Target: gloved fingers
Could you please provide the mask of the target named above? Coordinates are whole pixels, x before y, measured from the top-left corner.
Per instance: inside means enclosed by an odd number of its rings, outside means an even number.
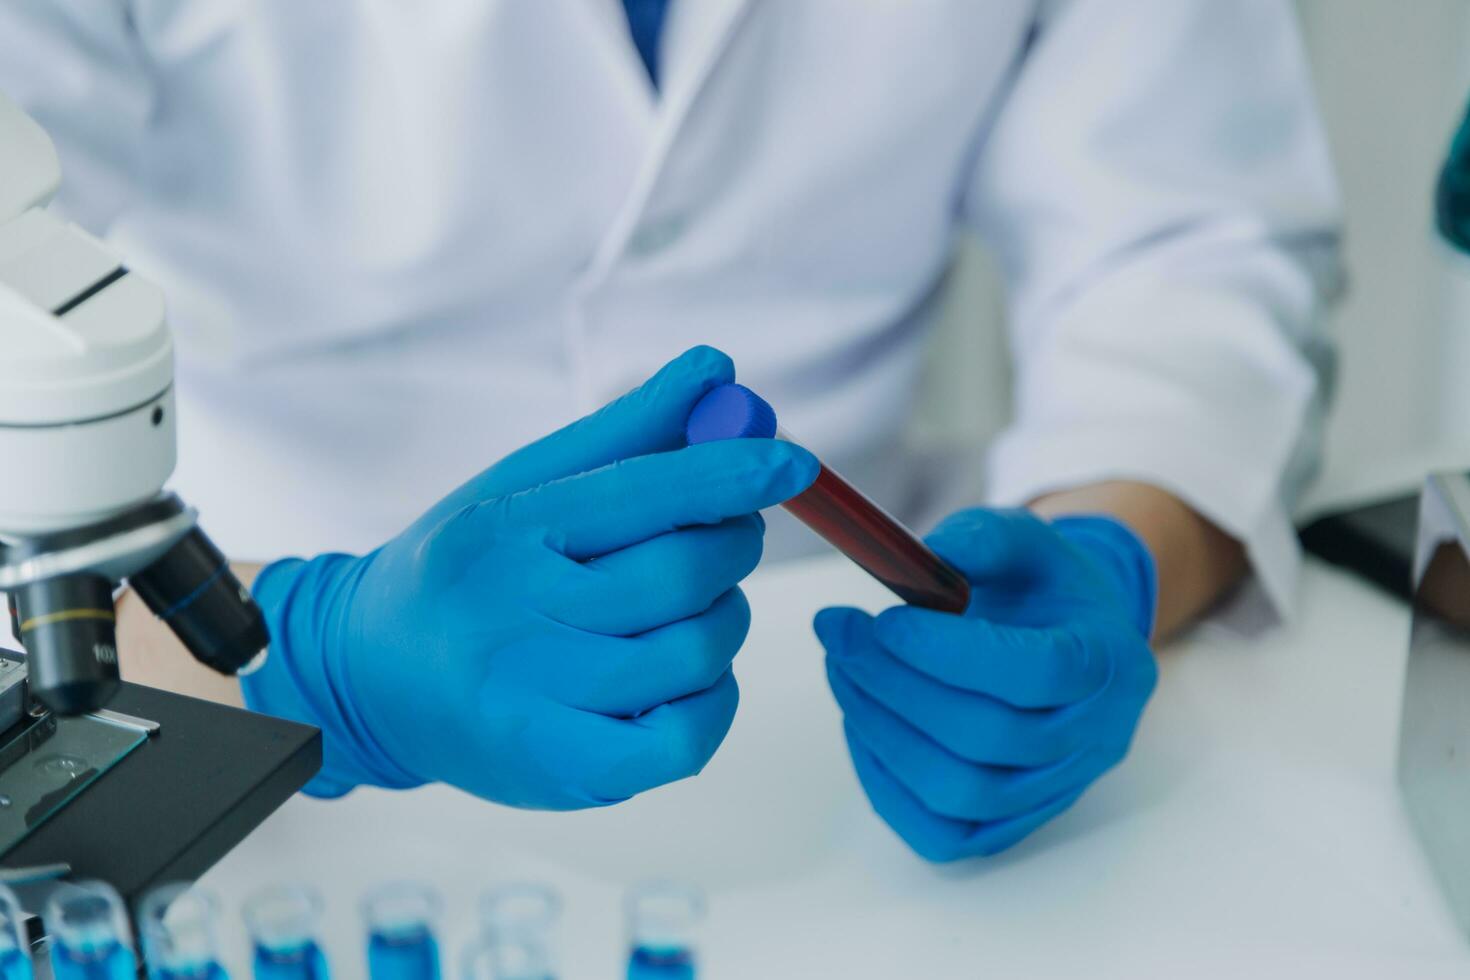
[[[581,757],[567,778],[593,798],[609,802],[626,799],[644,791],[697,774],[704,768],[723,740],[733,722],[739,695],[733,673],[727,671],[708,689],[662,705],[635,719],[620,719],[579,711],[576,728]]]
[[[705,392],[734,380],[736,369],[728,356],[712,347],[698,345],[672,360],[639,387],[591,414],[507,456],[456,491],[454,507],[526,490],[541,484],[605,466],[617,460],[676,449],[685,445],[685,428],[689,414]]]
[[[752,572],[762,554],[764,522],[758,513],[728,519],[718,524],[685,528],[667,533],[576,565],[559,577],[559,588],[544,591],[535,601],[542,612],[559,622],[585,631],[618,636],[632,636],[703,613]]]
[[[1005,591],[1018,592],[1050,581],[1065,544],[1047,523],[1028,510],[975,508],[958,512],[944,519],[924,540],[935,552],[952,564],[977,586],[996,586]]]
[[[717,524],[732,517],[749,514],[781,502],[805,490],[815,479],[820,465],[809,452],[787,441],[767,439],[734,439],[690,446],[676,451],[626,459],[597,470],[542,485],[535,489],[499,498],[479,506],[490,529],[506,525],[552,529],[563,553],[579,561],[606,554],[683,527]]]
[[[837,672],[829,670],[829,682],[844,713],[848,737],[859,742],[881,762],[887,771],[933,814],[953,819],[971,821],[994,821],[1025,814],[1072,790],[1079,789],[1091,783],[1122,756],[1122,751],[1110,754],[1098,749],[1086,749],[1050,766],[1026,769],[976,765],[959,758],[861,692]]]
[[[974,763],[1020,767],[1040,766],[1059,761],[1086,745],[1088,713],[1077,713],[1074,705],[1064,709],[1040,710],[1015,708],[989,696],[961,690],[931,679],[894,658],[875,641],[872,618],[857,610],[827,609],[817,614],[816,631],[828,652],[830,665],[865,693],[961,758]]]
[[[1060,626],[1034,628],[1008,625],[969,615],[963,617],[904,605],[888,609],[877,616],[873,633],[883,648],[908,666],[947,685],[989,695],[1020,708],[1056,707],[1085,699],[1106,685],[1111,668],[1105,645],[1094,643],[1080,627]]]
[[[916,853],[932,862],[946,862],[971,857],[994,855],[1012,846],[1070,806],[1083,793],[1080,789],[1051,800],[1024,814],[992,822],[979,822],[956,820],[933,813],[894,777],[879,759],[849,733],[849,748],[859,780],[875,811]]]
[[[751,608],[739,588],[731,588],[705,612],[634,637],[614,637],[585,634],[562,655],[547,659],[540,685],[557,700],[583,710],[620,718],[631,718],[713,686],[727,673],[749,629]]]

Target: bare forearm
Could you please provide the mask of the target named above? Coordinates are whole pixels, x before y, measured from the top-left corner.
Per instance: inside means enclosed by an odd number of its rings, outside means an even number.
[[[1120,519],[1142,538],[1154,557],[1158,574],[1159,592],[1154,639],[1165,639],[1205,611],[1244,575],[1247,565],[1242,545],[1175,496],[1152,485],[1115,480],[1047,495],[1032,503],[1033,510],[1047,517],[1073,513],[1104,513]]]
[[[192,657],[163,622],[157,619],[135,595],[128,593],[118,603],[117,633],[122,674],[125,680],[230,705],[243,706],[243,697],[238,679],[220,674],[202,665]],[[257,564],[232,563],[232,570],[247,588],[252,584],[261,567]]]

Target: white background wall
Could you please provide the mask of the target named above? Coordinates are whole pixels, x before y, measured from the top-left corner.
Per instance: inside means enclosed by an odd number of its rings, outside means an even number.
[[[1470,96],[1470,3],[1465,0],[1299,0],[1304,30],[1347,203],[1351,291],[1333,320],[1342,358],[1337,399],[1318,499],[1350,497],[1395,484],[1416,482],[1431,465],[1470,465],[1470,260],[1455,260],[1433,235],[1432,191],[1445,150]],[[957,267],[931,370],[929,397],[919,419],[919,436],[929,442],[988,437],[1004,422],[1009,398],[1005,347],[999,325],[1000,289],[983,254],[971,248]],[[986,365],[977,378],[974,365]]]

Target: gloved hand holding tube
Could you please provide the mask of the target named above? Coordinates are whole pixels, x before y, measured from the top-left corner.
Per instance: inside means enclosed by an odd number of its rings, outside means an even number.
[[[1092,782],[1123,758],[1158,673],[1148,642],[1158,597],[1153,558],[1139,537],[1119,521],[1099,516],[1068,516],[1049,523],[1026,511],[967,510],[951,516],[923,543],[825,466],[813,485],[784,506],[909,603],[873,616],[854,608],[825,608],[813,625],[828,654],[828,679],[844,715],[845,732],[857,774],[877,813],[918,853],[937,862],[1004,850],[1071,805]],[[751,390],[732,384],[712,391],[697,405],[688,425],[690,443],[756,437],[787,441],[770,406]]]
[[[337,796],[360,784],[402,788],[440,780],[490,800],[525,807],[565,809],[609,804],[700,771],[720,744],[732,721],[739,693],[729,666],[749,628],[749,609],[738,585],[760,559],[764,523],[757,512],[799,493],[815,479],[819,465],[809,453],[791,444],[751,439],[685,447],[687,415],[706,392],[734,380],[733,364],[713,348],[695,348],[673,361],[640,388],[597,412],[509,456],[457,490],[396,538],[366,556],[330,555],[276,562],[261,572],[254,589],[275,637],[267,664],[243,682],[247,702],[254,710],[303,720],[324,729],[324,767],[307,792]]]
[[[1050,523],[1026,511],[973,509],[948,517],[926,540],[933,549],[964,572],[973,587],[970,606],[962,616],[908,607],[889,608],[876,617],[852,608],[825,608],[813,624],[828,653],[828,680],[844,715],[844,729],[857,774],[876,811],[916,852],[936,862],[996,853],[1016,843],[1070,806],[1096,779],[1123,759],[1158,673],[1148,641],[1157,596],[1152,557],[1136,535],[1117,520],[1093,516],[1061,517]]]

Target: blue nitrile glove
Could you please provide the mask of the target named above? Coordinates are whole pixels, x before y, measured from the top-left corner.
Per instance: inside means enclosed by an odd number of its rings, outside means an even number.
[[[875,618],[852,608],[828,608],[817,615],[814,628],[828,652],[828,678],[844,714],[845,731],[858,776],[877,813],[918,853],[935,862],[995,853],[1008,847],[1069,806],[1093,781],[1123,758],[1157,675],[1148,640],[1157,595],[1152,557],[1136,536],[1116,520],[1099,517],[1067,517],[1048,523],[1027,512],[978,509],[953,514],[926,541],[966,575],[973,585],[970,607],[963,616],[906,606],[890,608]]]
[[[1435,202],[1436,222],[1441,236],[1459,251],[1470,253],[1470,114],[1462,121],[1454,138],[1446,161],[1441,171],[1436,190]]]
[[[437,780],[512,806],[561,809],[609,804],[701,770],[732,722],[738,696],[730,665],[749,628],[749,606],[736,584],[758,564],[764,524],[757,511],[803,491],[817,476],[816,459],[792,444],[748,439],[685,448],[684,427],[691,408],[708,389],[733,379],[731,360],[711,348],[695,348],[672,362],[637,391],[505,459],[454,492],[394,540],[364,557],[335,554],[277,562],[261,572],[254,591],[271,624],[273,640],[266,666],[242,682],[252,709],[305,721],[324,729],[325,765],[308,792],[336,796],[359,784],[404,788]]]

